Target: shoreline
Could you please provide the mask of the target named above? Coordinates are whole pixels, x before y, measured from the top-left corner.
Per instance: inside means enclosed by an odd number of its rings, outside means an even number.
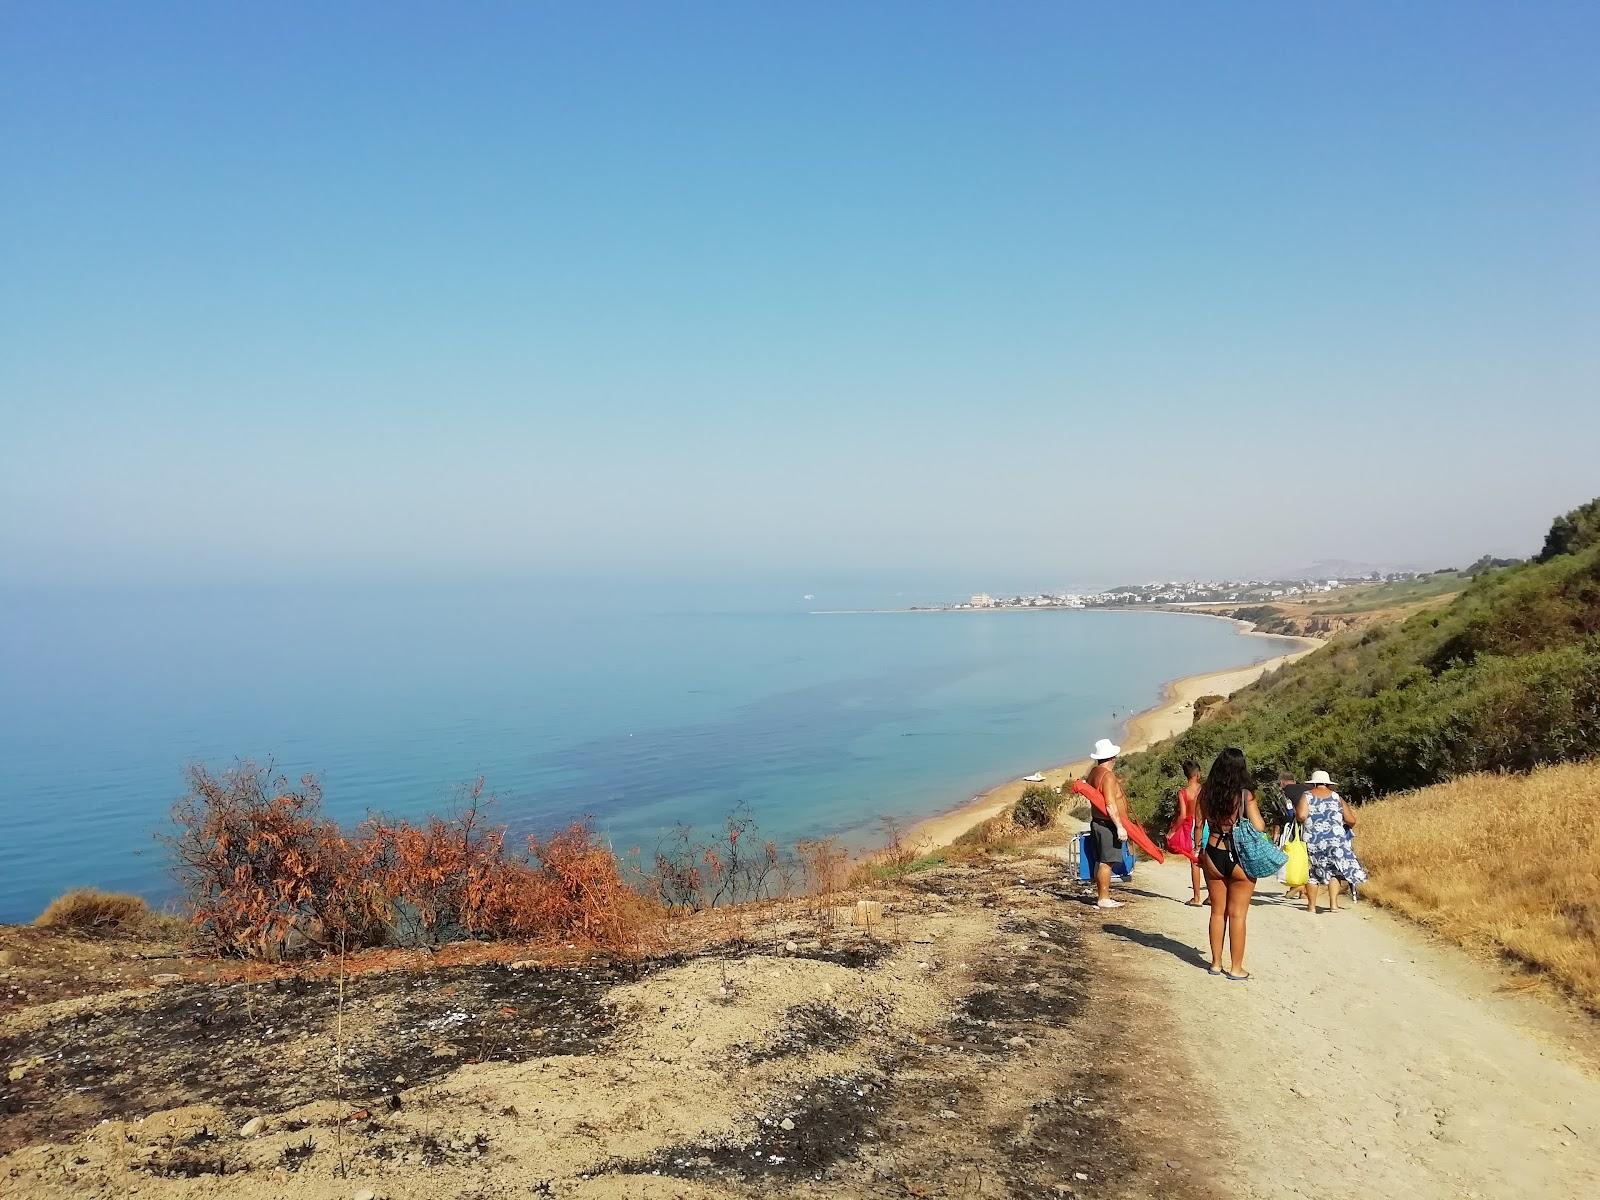
[[[1250,623],[1218,614],[1195,612],[1186,615],[1226,620],[1238,627],[1240,635],[1297,643],[1295,650],[1257,663],[1178,678],[1163,685],[1161,697],[1153,706],[1129,716],[1118,728],[1123,754],[1139,751],[1188,729],[1193,724],[1192,705],[1199,697],[1212,694],[1231,695],[1272,671],[1306,656],[1327,644],[1325,639],[1260,632]],[[905,834],[905,845],[925,854],[950,843],[972,828],[1010,808],[1030,783],[1018,776],[990,788],[962,804],[914,823]],[[1058,787],[1087,773],[1091,759],[1083,757],[1036,771],[1044,776],[1043,786]],[[1104,611],[1139,611],[1131,608]]]

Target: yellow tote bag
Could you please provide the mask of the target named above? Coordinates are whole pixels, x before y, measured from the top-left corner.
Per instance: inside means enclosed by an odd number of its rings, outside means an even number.
[[[1299,824],[1297,822],[1283,848],[1286,858],[1284,870],[1284,882],[1289,888],[1304,887],[1309,881],[1309,858],[1306,844],[1301,835]]]

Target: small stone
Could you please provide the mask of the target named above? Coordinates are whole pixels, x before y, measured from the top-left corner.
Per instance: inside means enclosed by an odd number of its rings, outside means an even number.
[[[182,982],[184,977],[180,974],[172,973],[157,973],[150,977],[152,983],[161,986],[165,986]]]
[[[258,1115],[248,1120],[240,1127],[239,1134],[240,1138],[252,1138],[263,1132],[266,1126],[265,1118]]]
[[[1086,1173],[1080,1172],[1074,1172],[1074,1178],[1081,1181],[1087,1181],[1089,1177]]]
[[[784,949],[786,953],[792,955],[797,953],[799,948],[796,942],[791,940],[785,943]]]
[[[511,962],[508,968],[514,971],[523,971],[537,968],[539,964],[536,960],[528,959]]]
[[[15,951],[9,950],[0,950],[0,968],[9,967],[15,965],[16,959]]]
[[[947,1109],[943,1109],[938,1114],[938,1118],[945,1120],[952,1120],[957,1119],[957,1115],[953,1110]]]
[[[371,1189],[364,1188],[356,1192],[351,1200],[376,1200],[376,1193]]]
[[[794,1121],[790,1118],[785,1117],[780,1123],[780,1128],[786,1131],[792,1131],[795,1127]]]

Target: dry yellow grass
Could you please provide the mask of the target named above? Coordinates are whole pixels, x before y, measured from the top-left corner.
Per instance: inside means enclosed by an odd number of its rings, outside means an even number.
[[[130,933],[144,929],[153,917],[144,899],[133,895],[105,892],[92,888],[83,888],[69,892],[53,900],[33,923],[40,927],[69,928],[84,932],[103,933]]]
[[[1358,819],[1356,848],[1372,877],[1362,893],[1465,945],[1500,952],[1542,971],[1593,1010],[1600,1011],[1600,761],[1545,768],[1528,776],[1472,776],[1364,806]]]

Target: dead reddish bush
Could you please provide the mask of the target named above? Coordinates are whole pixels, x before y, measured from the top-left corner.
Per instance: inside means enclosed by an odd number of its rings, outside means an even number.
[[[741,801],[726,817],[720,838],[697,843],[691,826],[681,825],[658,845],[654,858],[654,870],[648,880],[651,889],[665,906],[695,910],[758,901],[792,890],[793,868],[773,841],[759,839],[754,819]]]
[[[640,896],[625,885],[616,856],[598,841],[589,822],[579,822],[547,839],[530,838],[528,842],[529,861],[514,919],[514,931],[523,936],[553,936],[579,939],[613,950],[627,949],[637,941],[646,907]]]
[[[621,951],[638,947],[651,907],[624,882],[618,862],[584,821],[546,839],[529,838],[525,855],[507,854],[505,826],[490,824],[481,780],[468,791],[455,816],[410,821],[372,817],[349,839],[321,815],[319,784],[308,775],[296,790],[269,770],[245,763],[217,776],[198,766],[189,772],[190,791],[173,811],[178,833],[169,839],[201,939],[218,953],[264,958],[389,944],[433,946],[464,939],[552,938]]]
[[[175,860],[175,875],[186,895],[199,939],[218,953],[273,958],[335,944],[358,946],[382,940],[381,906],[367,884],[353,871],[352,849],[335,824],[321,817],[321,789],[314,777],[306,776],[295,791],[281,775],[247,761],[217,775],[198,765],[187,771],[189,790],[173,809],[177,833],[167,839]]]
[[[367,880],[395,937],[401,945],[432,945],[464,938],[505,935],[520,900],[522,866],[506,857],[504,826],[489,825],[485,816],[492,799],[484,799],[481,778],[468,792],[454,818],[427,817],[422,824],[373,818],[363,828],[354,850],[356,870]]]

